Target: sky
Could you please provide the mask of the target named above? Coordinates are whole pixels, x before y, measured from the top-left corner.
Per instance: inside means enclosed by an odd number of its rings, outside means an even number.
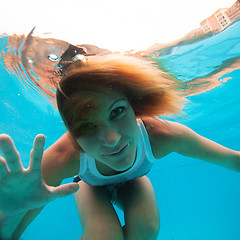
[[[67,41],[72,44],[91,44],[114,51],[139,50],[144,50],[156,43],[168,43],[182,37],[193,29],[200,27],[200,22],[204,19],[208,17],[218,9],[232,6],[236,0],[203,0],[199,1],[187,0],[118,0],[51,0],[43,0],[39,1],[31,0],[5,0],[1,3],[0,26],[0,33],[15,34],[28,34],[35,25],[36,27],[34,35],[45,37],[52,37]]]

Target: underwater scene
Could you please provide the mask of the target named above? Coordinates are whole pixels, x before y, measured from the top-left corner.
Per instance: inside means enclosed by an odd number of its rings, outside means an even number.
[[[184,109],[184,114],[165,118],[184,124],[203,136],[234,150],[240,150],[240,47],[240,22],[238,21],[221,32],[208,38],[182,45],[178,44],[169,48],[163,53],[159,50],[140,56],[152,59],[164,70],[170,73],[182,83],[181,91],[188,101]],[[150,179],[155,190],[160,212],[160,227],[159,240],[235,240],[240,238],[240,174],[236,172],[212,164],[173,153],[159,160],[147,175]],[[29,160],[29,155],[35,135],[41,133],[46,136],[46,149],[66,132],[64,124],[56,107],[55,98],[56,87],[59,80],[59,74],[58,63],[62,54],[72,45],[67,42],[56,39],[33,37],[34,28],[27,36],[12,35],[2,34],[0,40],[0,133],[6,133],[12,137],[20,154],[24,167],[28,168]],[[44,209],[25,231],[20,239],[29,240],[56,239],[60,240],[71,239],[79,239],[82,234],[82,230],[73,196],[69,196],[54,201],[47,205]],[[80,45],[79,56],[112,54],[109,50],[90,45]],[[124,224],[123,213],[117,208],[121,223]],[[72,182],[72,178],[64,181],[64,183]]]

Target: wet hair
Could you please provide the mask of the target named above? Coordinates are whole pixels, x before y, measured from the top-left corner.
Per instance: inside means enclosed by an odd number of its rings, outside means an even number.
[[[78,119],[88,114],[91,109],[97,107],[97,98],[94,93],[98,92],[106,94],[106,91],[115,91],[125,96],[135,112],[136,118],[140,118],[144,116],[149,116],[153,117],[180,113],[183,106],[184,99],[181,95],[180,87],[178,81],[165,72],[161,71],[153,62],[143,60],[138,58],[122,56],[109,55],[105,56],[95,56],[89,57],[87,61],[83,62],[76,62],[71,65],[63,75],[56,92],[58,109],[66,126],[72,135],[76,137],[76,130],[78,126]],[[92,93],[92,97],[87,99],[84,96],[84,92]]]
[[[69,44],[68,48],[66,50],[62,55],[60,60],[58,64],[60,76],[62,76],[72,64],[76,57],[81,56],[87,55],[87,51],[86,48],[82,47],[80,47]]]

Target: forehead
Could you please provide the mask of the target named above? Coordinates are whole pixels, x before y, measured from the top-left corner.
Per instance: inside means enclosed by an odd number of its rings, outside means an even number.
[[[109,91],[93,92],[82,92],[78,94],[77,99],[78,102],[76,107],[77,109],[78,115],[76,120],[81,121],[85,121],[91,119],[95,119],[96,120],[100,114],[104,114],[105,113],[113,107],[118,102],[122,100],[124,101],[124,100],[128,102],[126,97],[122,94],[115,91],[113,91],[107,90]]]
[[[79,101],[83,101],[84,102],[88,101],[94,103],[94,105],[100,108],[100,107],[105,106],[111,104],[111,102],[114,102],[118,100],[118,99],[122,99],[127,100],[127,98],[122,94],[116,91],[110,90],[103,90],[101,91],[88,91],[79,93]]]

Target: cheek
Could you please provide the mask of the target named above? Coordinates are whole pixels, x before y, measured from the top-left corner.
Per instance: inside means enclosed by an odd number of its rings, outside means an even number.
[[[98,147],[96,139],[93,138],[95,137],[82,137],[78,139],[77,140],[77,141],[80,146],[83,150],[83,151],[87,153],[90,152],[95,152]]]
[[[132,137],[132,138],[136,138],[137,136],[138,129],[137,124],[136,118],[134,113],[131,111],[130,111],[123,120],[122,122],[121,120],[120,128],[123,132],[125,134]]]

